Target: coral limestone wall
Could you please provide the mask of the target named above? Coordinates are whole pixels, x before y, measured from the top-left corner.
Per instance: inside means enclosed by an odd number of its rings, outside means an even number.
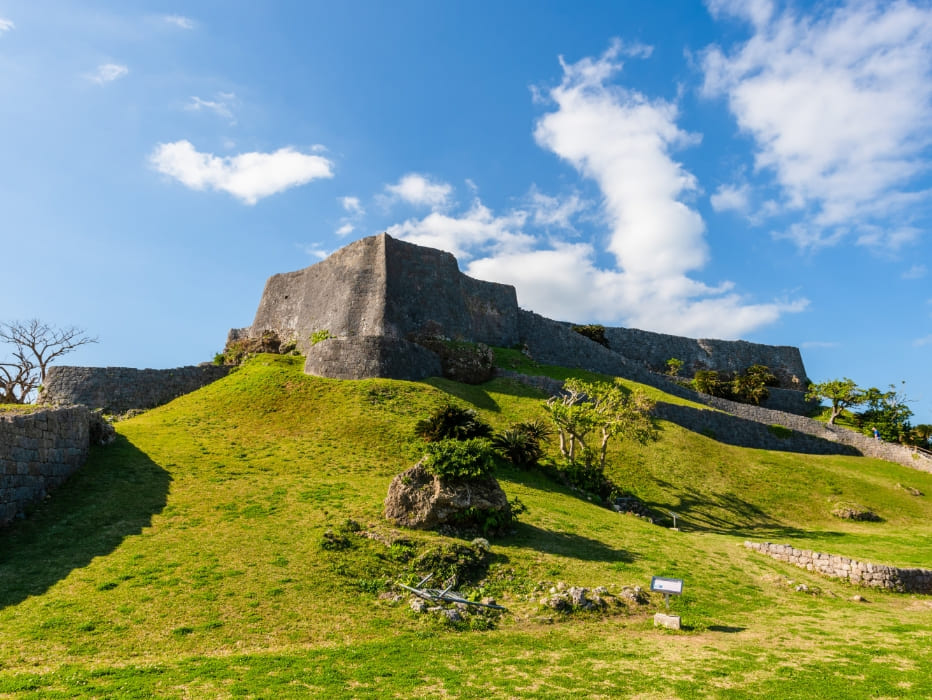
[[[89,448],[92,416],[85,407],[74,407],[65,409],[49,410],[26,414],[0,414],[0,526],[7,524],[31,504],[41,500],[53,489],[61,484],[85,462]]]
[[[834,578],[845,579],[853,584],[902,592],[921,593],[932,593],[932,570],[913,568],[902,568],[861,562],[845,557],[797,549],[787,545],[768,543],[757,543],[746,541],[743,546],[768,555],[776,559]]]
[[[132,409],[146,409],[156,407],[217,380],[229,373],[230,367],[204,365],[162,370],[115,367],[100,368],[90,367],[50,366],[38,403],[46,405],[84,405],[110,413],[122,413]]]
[[[688,373],[698,369],[743,370],[754,364],[764,364],[772,369],[785,389],[802,389],[807,378],[798,349],[735,341],[699,340],[624,328],[606,328],[610,349],[572,332],[572,324],[554,321],[518,308],[516,291],[512,286],[477,280],[460,273],[456,260],[450,253],[408,243],[383,234],[354,242],[305,270],[275,275],[267,281],[252,327],[231,331],[231,337],[256,336],[273,329],[284,339],[296,339],[300,352],[316,356],[308,362],[307,371],[333,377],[374,376],[358,372],[384,371],[397,378],[421,378],[432,365],[415,346],[402,341],[417,342],[420,335],[509,347],[523,343],[540,362],[605,372],[638,379],[650,369],[663,368],[672,356],[683,360]],[[325,329],[341,340],[342,354],[333,348],[311,350],[310,335]],[[399,342],[377,343],[358,339],[378,336]],[[380,355],[364,360],[366,351]],[[407,350],[411,367],[404,367]]]

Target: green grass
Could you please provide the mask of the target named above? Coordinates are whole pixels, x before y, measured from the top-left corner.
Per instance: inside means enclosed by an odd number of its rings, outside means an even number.
[[[304,376],[300,358],[259,356],[228,377],[170,404],[117,424],[118,442],[94,450],[86,466],[27,519],[0,533],[0,697],[570,697],[932,697],[932,597],[857,590],[743,549],[743,539],[767,540],[884,563],[932,567],[932,502],[895,486],[902,483],[932,495],[932,475],[877,460],[743,449],[661,422],[661,440],[648,445],[619,443],[610,452],[610,476],[656,509],[676,511],[681,531],[595,506],[536,473],[508,469],[498,475],[506,492],[529,506],[514,534],[495,541],[481,588],[510,609],[491,630],[458,630],[379,596],[388,580],[414,576],[410,555],[451,539],[433,533],[399,532],[380,518],[390,478],[418,460],[423,446],[412,436],[415,422],[451,399],[476,410],[497,429],[541,415],[542,394],[502,378],[477,387],[436,379],[418,383],[385,380],[339,381]],[[652,574],[684,578],[685,594],[671,603],[687,627],[679,633],[653,629],[652,615],[663,607],[662,598],[609,614],[557,615],[538,606],[544,590],[559,581],[618,592],[624,585],[648,586]],[[378,539],[351,536],[349,549],[323,548],[325,531],[338,531],[351,518],[385,541],[408,539],[389,548]],[[880,523],[848,523],[830,515],[835,502],[857,501],[882,516]],[[801,581],[822,595],[795,592]],[[536,373],[568,371],[528,366]],[[649,388],[661,400],[679,401]],[[850,600],[859,591],[869,603]]]

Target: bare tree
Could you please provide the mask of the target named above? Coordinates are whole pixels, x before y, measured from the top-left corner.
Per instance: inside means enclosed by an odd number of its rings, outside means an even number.
[[[87,336],[83,330],[75,327],[57,328],[36,319],[26,321],[0,322],[0,341],[13,345],[10,358],[0,363],[0,403],[25,403],[37,387],[45,381],[48,367],[56,359],[86,344],[97,342],[97,338]]]

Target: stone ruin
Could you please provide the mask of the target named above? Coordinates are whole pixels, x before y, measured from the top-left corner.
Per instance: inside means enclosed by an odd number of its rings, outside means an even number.
[[[541,363],[597,371],[638,380],[648,371],[663,372],[668,358],[682,359],[686,375],[701,369],[740,371],[755,363],[769,366],[784,389],[804,390],[807,379],[799,349],[737,341],[694,339],[624,328],[605,328],[608,348],[573,331],[572,323],[553,321],[519,307],[514,286],[477,280],[461,273],[453,254],[394,239],[385,233],[353,242],[321,262],[298,271],[273,275],[267,282],[252,326],[230,331],[228,343],[274,331],[284,342],[292,340],[306,357],[305,372],[315,375],[343,379],[378,377],[415,380],[450,372],[451,363],[438,352],[438,343],[476,345],[481,356],[483,346],[518,347]],[[316,334],[333,336],[316,344],[311,338]]]

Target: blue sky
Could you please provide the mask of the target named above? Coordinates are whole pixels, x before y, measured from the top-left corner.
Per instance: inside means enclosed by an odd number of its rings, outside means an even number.
[[[267,276],[307,266],[357,238],[380,232],[452,251],[468,275],[515,284],[521,306],[554,318],[800,347],[812,380],[849,376],[864,387],[896,384],[913,400],[914,422],[932,422],[932,237],[929,232],[932,185],[932,6],[929,2],[773,3],[764,1],[552,2],[74,2],[0,0],[0,201],[4,287],[0,319],[29,319],[82,327],[101,340],[68,357],[71,364],[169,367],[206,361],[222,348],[228,328],[250,325]]]

